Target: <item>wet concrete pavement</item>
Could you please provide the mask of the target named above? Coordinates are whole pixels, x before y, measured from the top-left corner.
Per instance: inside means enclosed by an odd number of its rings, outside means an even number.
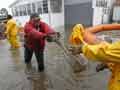
[[[5,41],[0,41],[0,90],[107,90],[107,84],[110,72],[107,70],[97,73],[95,73],[95,67],[96,63],[93,64],[89,63],[87,65],[87,69],[84,71],[80,73],[73,73],[73,69],[69,63],[66,61],[70,58],[66,58],[64,55],[64,54],[63,50],[54,43],[47,43],[47,45],[45,51],[45,72],[43,73],[37,73],[36,71],[31,75],[26,75],[25,72],[24,57],[23,53],[24,51],[22,46],[20,49],[21,50],[12,50],[14,51],[9,50],[9,44]],[[34,56],[32,59],[33,68],[36,68],[36,60]]]

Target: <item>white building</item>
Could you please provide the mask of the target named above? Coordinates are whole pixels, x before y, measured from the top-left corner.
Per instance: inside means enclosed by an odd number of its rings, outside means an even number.
[[[113,17],[109,16],[113,14],[112,9],[113,11],[113,7],[115,0],[94,0],[92,2],[94,3],[92,4],[93,10],[93,25],[104,24],[105,23],[109,23],[111,18]]]
[[[42,20],[51,25],[53,26],[51,27],[56,27],[63,26],[64,24],[64,0],[17,0],[9,6],[11,10],[13,15],[16,20],[17,21],[23,25],[25,24],[25,22],[29,20],[29,16],[30,14],[35,12],[39,13],[41,18],[42,18]]]

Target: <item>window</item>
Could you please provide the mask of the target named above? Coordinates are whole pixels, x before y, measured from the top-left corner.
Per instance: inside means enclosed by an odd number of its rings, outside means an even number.
[[[17,7],[15,9],[15,16],[18,16],[19,15]]]
[[[23,14],[23,12],[22,8],[23,10],[22,6],[17,7],[19,8],[20,16],[24,15]]]
[[[54,13],[58,13],[62,11],[62,0],[50,0],[51,11]]]
[[[36,6],[37,4],[37,12],[40,14],[42,14],[42,2],[37,2]]]
[[[103,8],[103,13],[106,14],[110,14],[110,8]]]
[[[107,7],[108,5],[107,4],[107,0],[96,0],[96,7]]]
[[[29,16],[32,12],[31,9],[31,5],[29,4],[27,4],[27,12]]]
[[[48,13],[48,0],[43,0],[43,13]]]
[[[26,9],[26,5],[22,5],[22,10],[23,16],[27,15]]]
[[[36,12],[36,8],[35,3],[32,3],[32,12],[35,13]]]

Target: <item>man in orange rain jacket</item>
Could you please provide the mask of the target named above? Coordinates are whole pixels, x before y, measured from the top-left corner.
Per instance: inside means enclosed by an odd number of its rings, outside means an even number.
[[[90,30],[89,28],[84,29],[84,28],[81,24],[77,24],[73,29],[73,33],[72,31],[70,38],[70,43],[75,46],[78,46],[82,44],[83,45],[81,49],[82,53],[88,58],[88,60],[94,61],[98,61],[103,63],[103,64],[107,65],[107,66],[110,70],[112,73],[109,83],[108,90],[120,90],[120,41],[117,41],[113,43],[109,43],[105,41],[102,41],[98,39],[97,38],[95,34],[96,33],[93,33],[94,31],[97,32],[94,30],[92,30],[93,29],[95,29],[94,27],[90,28],[92,29]],[[117,29],[120,29],[120,24],[111,24],[110,27],[111,27],[110,30],[112,27],[111,26],[115,26],[115,29],[117,25]],[[101,28],[101,30],[103,29],[105,28]],[[106,25],[102,25],[105,26],[106,28]],[[108,26],[107,30],[109,28]],[[96,29],[96,30],[98,29],[98,28]]]

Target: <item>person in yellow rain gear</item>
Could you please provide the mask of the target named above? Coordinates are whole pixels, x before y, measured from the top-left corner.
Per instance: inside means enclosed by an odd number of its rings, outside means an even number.
[[[20,47],[20,43],[17,37],[18,33],[18,29],[16,23],[16,21],[11,17],[13,16],[9,15],[7,17],[8,22],[7,20],[5,35],[6,34],[8,40],[11,46],[10,50],[11,49],[16,49]]]
[[[80,51],[89,59],[87,60],[96,61],[102,62],[105,66],[106,65],[109,70],[110,70],[112,75],[111,75],[108,86],[108,90],[120,90],[120,41],[112,42],[114,43],[109,43],[105,41],[103,41],[97,38],[97,36],[93,32],[96,30],[91,30],[95,28],[93,26],[89,31],[89,28],[84,29],[84,28],[81,24],[77,24],[73,29],[73,31],[70,36],[69,40],[70,42],[73,46],[77,46],[82,45],[81,50],[79,47],[79,51]],[[117,24],[117,29],[120,29],[120,24]],[[114,24],[110,24],[114,26],[116,25]],[[101,28],[101,30],[104,29],[106,28]],[[111,26],[110,30],[112,28]],[[102,25],[105,26],[107,25]]]

